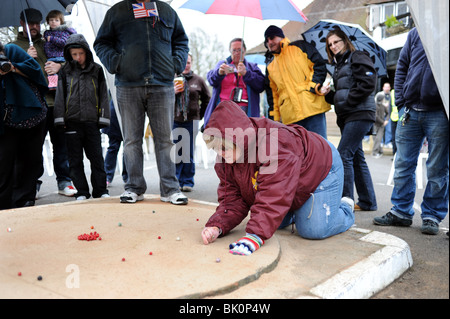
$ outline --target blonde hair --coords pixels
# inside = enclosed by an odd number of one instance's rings
[[[203,134],[203,138],[205,142],[208,149],[218,150],[222,150],[222,148],[228,149],[232,149],[236,146],[235,145],[234,143],[224,138],[216,136],[211,135]]]

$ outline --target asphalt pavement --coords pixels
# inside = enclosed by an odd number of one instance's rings
[[[373,212],[359,211],[355,212],[355,223],[358,228],[377,231],[389,234],[399,238],[407,243],[410,247],[412,257],[414,262],[412,266],[395,281],[384,289],[371,297],[373,299],[449,299],[449,239],[447,235],[449,224],[449,219],[448,215],[440,225],[439,234],[434,236],[422,234],[420,230],[422,223],[420,216],[420,203],[424,192],[424,188],[416,188],[415,209],[416,213],[413,220],[413,225],[405,228],[399,227],[383,227],[374,225],[372,221],[374,217],[381,216],[388,212],[391,207],[390,198],[393,186],[387,184],[392,164],[392,153],[390,149],[385,149],[385,155],[380,158],[375,159],[366,151],[366,157],[372,176],[378,203],[378,211]],[[213,158],[210,153],[207,165],[201,162],[202,155],[199,148],[196,153],[198,161],[196,168],[195,183],[193,191],[186,194],[188,198],[208,202],[217,203],[217,190],[218,181],[213,168]],[[42,205],[73,201],[74,199],[57,194],[57,188],[54,174],[50,175],[51,171],[51,164],[47,161],[48,166],[42,179],[43,183],[35,205]],[[148,187],[146,194],[152,194],[159,195],[159,178],[153,153],[149,151],[145,159],[144,172]],[[118,168],[115,177],[109,188],[110,196],[119,196],[123,191],[123,184]],[[426,185],[426,172],[425,163],[423,163],[423,187]],[[330,135],[328,139],[337,145],[339,137]],[[89,162],[85,161],[86,174],[89,180]],[[364,143],[365,151],[370,149],[370,144]]]

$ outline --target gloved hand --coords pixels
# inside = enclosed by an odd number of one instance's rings
[[[236,242],[231,243],[229,246],[230,249],[229,252],[236,255],[243,255],[247,256],[251,254],[258,249],[264,244],[264,240],[261,239],[261,238],[254,234],[245,234],[247,235],[243,237]]]

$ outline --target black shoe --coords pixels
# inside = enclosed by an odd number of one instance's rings
[[[26,201],[22,207],[30,207],[35,206],[35,201]]]
[[[387,214],[381,217],[376,217],[372,220],[375,225],[386,226],[400,226],[407,227],[411,225],[412,225],[412,220],[400,218],[394,215],[390,212],[387,213]]]
[[[421,228],[421,232],[424,234],[434,235],[438,234],[439,230],[439,224],[431,220],[427,219],[425,220],[424,220]]]

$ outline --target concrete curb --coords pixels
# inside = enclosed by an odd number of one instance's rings
[[[365,299],[369,298],[386,287],[398,278],[414,264],[412,258],[409,245],[401,239],[392,235],[380,232],[353,227],[348,230],[350,239],[355,241],[355,249],[366,249],[368,243],[370,251],[361,258],[357,259],[345,258],[338,263],[338,269],[331,268],[332,272],[326,272],[330,275],[314,282],[310,286],[303,284],[302,292],[290,296],[289,298],[306,299]],[[215,290],[206,290],[200,293],[182,294],[180,298],[218,298],[232,296],[227,294],[237,292],[241,288],[246,289],[254,283],[258,283],[263,274],[276,273],[281,256],[282,246],[277,239],[278,252],[273,261],[263,267],[259,268],[253,273]],[[72,202],[60,203],[38,206],[34,209],[43,210],[53,206],[62,207],[79,203],[75,200]],[[219,204],[198,200],[190,200],[190,202],[209,206],[213,208]],[[279,273],[272,276],[269,280],[269,284],[280,279],[276,277],[285,273]],[[145,199],[159,199],[158,195],[145,195]],[[264,288],[258,287],[261,292],[256,298],[264,298]],[[329,264],[316,260],[320,265],[333,267],[333,261]],[[280,289],[279,296],[291,293],[287,290]],[[285,272],[290,270],[285,264],[278,271]],[[95,201],[105,201],[109,199],[95,199]],[[289,278],[284,275],[279,278]]]
[[[355,231],[368,234],[359,240],[379,245],[383,247],[364,260],[350,267],[310,290],[310,293],[315,297],[323,299],[365,299],[370,297],[384,288],[396,279],[412,266],[413,262],[409,246],[406,242],[394,236],[376,231],[372,231],[354,228],[348,231]],[[312,298],[302,296],[298,298]]]

